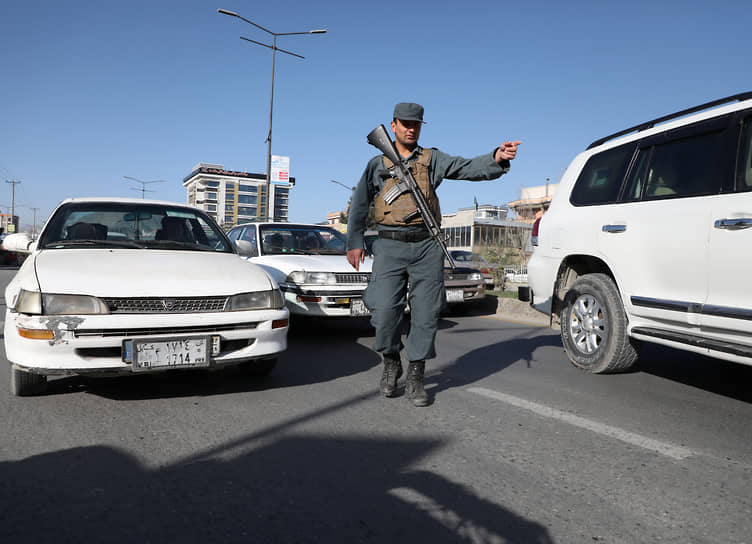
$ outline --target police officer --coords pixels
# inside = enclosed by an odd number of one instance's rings
[[[440,312],[444,304],[443,262],[444,254],[439,244],[431,238],[408,191],[387,205],[382,195],[397,182],[387,172],[393,166],[387,157],[380,155],[370,160],[353,194],[349,211],[347,260],[357,271],[365,256],[363,238],[370,206],[372,202],[378,237],[373,244],[374,262],[369,286],[364,294],[364,301],[372,314],[371,322],[375,329],[374,349],[382,355],[384,368],[380,384],[381,393],[386,397],[395,395],[397,383],[403,372],[400,351],[405,348],[408,365],[405,393],[415,406],[427,406],[428,400],[423,383],[425,360],[435,357],[435,338]],[[519,141],[504,142],[492,152],[470,159],[448,155],[435,148],[425,149],[418,145],[423,119],[424,107],[414,103],[400,103],[395,106],[391,125],[397,151],[406,160],[438,223],[441,216],[436,190],[443,179],[485,180],[498,178],[509,170],[509,161],[515,158]],[[406,296],[410,298],[410,327],[404,347],[401,340],[401,326],[405,310]]]

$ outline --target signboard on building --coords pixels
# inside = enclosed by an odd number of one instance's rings
[[[271,160],[271,182],[282,182],[286,183],[290,181],[289,171],[290,169],[290,157],[272,155]]]

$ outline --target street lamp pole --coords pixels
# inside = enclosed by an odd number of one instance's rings
[[[167,180],[161,180],[143,181],[133,177],[127,176],[122,176],[125,178],[142,184],[142,188],[140,189],[133,188],[133,190],[140,190],[142,193],[142,199],[145,199],[145,192],[153,192],[152,190],[146,189],[146,185],[149,184],[163,182],[167,182]]]
[[[222,9],[217,9],[218,13],[227,15],[238,18],[271,35],[273,39],[272,45],[265,44],[242,36],[240,38],[249,42],[272,49],[272,65],[268,135],[266,140],[267,146],[267,159],[265,189],[266,197],[265,220],[270,220],[270,209],[272,205],[270,192],[271,178],[271,161],[272,135],[274,92],[275,66],[276,60],[276,52],[278,51],[304,60],[303,56],[287,51],[276,46],[278,36],[313,34],[322,34],[328,31],[325,29],[321,29],[298,32],[275,33],[245,18],[234,12]],[[273,219],[273,212],[271,213],[271,219]]]

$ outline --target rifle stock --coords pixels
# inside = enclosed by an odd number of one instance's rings
[[[456,266],[447,248],[441,232],[440,226],[433,214],[423,194],[409,169],[398,152],[385,127],[381,124],[367,135],[367,142],[380,150],[395,165],[393,172],[399,182],[391,191],[387,203],[391,202],[404,192],[409,191],[416,205],[418,211],[430,235],[440,246],[452,270]]]

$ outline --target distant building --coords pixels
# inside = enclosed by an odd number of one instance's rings
[[[0,228],[2,229],[2,233],[10,233],[17,232],[18,221],[19,217],[14,215],[8,214],[0,214]]]
[[[266,188],[266,174],[253,173],[225,170],[223,165],[204,163],[199,163],[193,168],[191,173],[183,179],[183,184],[187,192],[187,203],[205,211],[226,229],[241,223],[262,221],[266,220],[267,201]],[[273,214],[270,214],[274,221],[286,222],[289,218],[289,193],[296,181],[292,176],[287,183],[270,182],[270,198],[273,203]]]
[[[520,221],[528,223],[532,223],[547,210],[559,184],[547,184],[545,185],[527,188],[522,188],[520,199],[509,203],[509,207]]]
[[[531,225],[529,223],[508,219],[508,206],[479,205],[469,208],[461,208],[457,212],[449,214],[442,214],[442,232],[446,238],[447,248],[473,251],[485,246],[491,246],[512,249],[523,249],[527,251],[532,251],[530,244]]]
[[[347,228],[347,224],[342,222],[342,217],[346,212],[342,211],[333,212],[327,213],[327,219],[326,224],[333,227],[342,232],[346,232]]]

